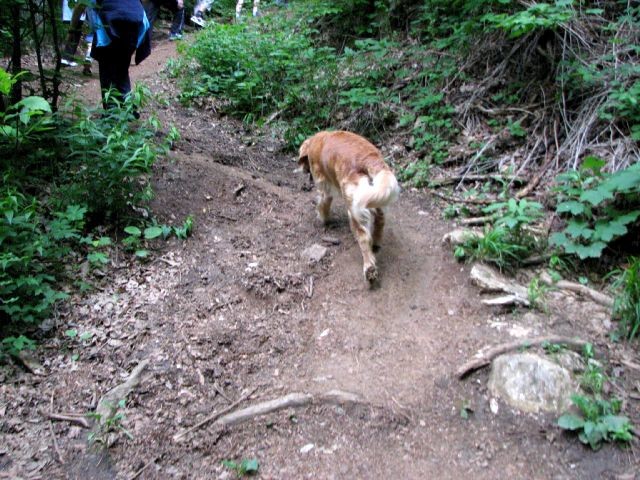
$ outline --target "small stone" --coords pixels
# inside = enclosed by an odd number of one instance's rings
[[[489,403],[490,409],[490,410],[494,415],[498,413],[499,409],[499,405],[497,400],[495,398],[491,398]]]
[[[302,256],[310,263],[316,263],[322,260],[326,256],[327,252],[327,248],[323,246],[318,244],[314,244],[302,252]]]
[[[305,445],[300,449],[300,453],[305,454],[309,452],[313,449],[315,445],[312,443],[310,443]]]

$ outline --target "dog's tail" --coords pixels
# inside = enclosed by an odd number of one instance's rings
[[[368,182],[361,182],[354,193],[354,204],[364,208],[382,208],[396,200],[399,194],[399,186],[396,178],[392,171],[384,169],[377,173],[373,178],[372,185]]]

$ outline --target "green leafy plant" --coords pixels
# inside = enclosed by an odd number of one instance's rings
[[[638,199],[640,192],[640,163],[636,163],[623,170],[610,175],[602,172],[605,162],[595,157],[587,157],[579,170],[559,175],[557,190],[561,198],[556,208],[558,214],[568,216],[567,225],[562,231],[552,234],[549,240],[550,244],[562,248],[566,254],[576,254],[580,259],[601,257],[603,251],[611,241],[627,234],[628,230],[627,226],[637,220],[640,215],[640,210],[629,208],[622,210],[616,208],[615,201]]]
[[[552,29],[560,25],[569,21],[575,14],[573,7],[573,0],[556,0],[552,3],[541,2],[527,5],[525,9],[514,13],[490,13],[483,16],[482,20],[494,25],[494,27],[507,31],[514,38],[522,36],[537,29]],[[499,0],[499,3],[506,4],[510,4],[510,0]]]
[[[543,206],[537,202],[532,202],[525,199],[517,200],[512,198],[505,202],[498,202],[484,208],[483,211],[496,217],[495,225],[498,227],[506,227],[519,242],[524,244],[533,242],[534,239],[525,231],[525,227],[532,224],[538,220],[543,216]]]
[[[131,128],[131,123],[135,118],[135,112],[144,106],[148,95],[148,89],[138,85],[133,92],[122,101],[112,97],[111,101],[118,102],[117,108],[111,108],[97,115],[83,107],[78,105],[80,120],[70,126],[69,139],[69,148],[71,152],[67,166],[68,174],[74,178],[59,189],[55,197],[58,203],[75,202],[87,205],[89,215],[100,218],[109,217],[117,219],[123,214],[130,212],[132,206],[137,207],[153,198],[148,176],[157,157],[168,150],[172,137],[159,144],[155,142],[154,136],[159,127],[157,120],[151,116],[140,128]]]
[[[244,459],[239,463],[235,461],[231,460],[223,460],[222,463],[226,468],[228,468],[236,473],[237,477],[241,477],[247,475],[254,475],[258,473],[259,468],[259,464],[258,460],[254,458],[255,459]]]
[[[560,353],[566,350],[567,346],[565,344],[559,343],[552,343],[545,341],[541,345],[547,354],[551,355]]]
[[[18,357],[23,350],[34,350],[36,345],[34,341],[28,338],[23,335],[17,337],[11,336],[4,338],[0,344],[1,350],[6,353],[14,357]]]
[[[528,299],[530,303],[533,307],[537,308],[544,312],[548,311],[547,310],[547,306],[545,305],[544,298],[545,294],[549,291],[549,287],[540,281],[539,277],[535,277],[529,282],[527,290]]]
[[[601,394],[607,377],[603,371],[601,365],[592,358],[588,358],[586,367],[581,374],[579,379],[581,387],[586,391],[596,395]]]
[[[568,413],[561,416],[557,422],[559,427],[571,431],[577,431],[580,441],[595,450],[600,448],[603,442],[614,441],[628,443],[632,440],[631,423],[627,417],[618,415],[621,405],[621,401],[614,399],[610,401],[574,394],[571,398],[573,403],[579,410],[580,414],[578,415]]]

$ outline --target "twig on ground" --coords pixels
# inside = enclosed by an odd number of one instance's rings
[[[570,348],[577,350],[581,350],[588,342],[581,340],[568,337],[552,335],[530,339],[519,340],[502,344],[491,348],[484,352],[478,352],[475,358],[467,362],[456,370],[456,374],[458,378],[462,379],[470,373],[486,366],[490,364],[494,358],[505,353],[522,348],[527,348],[541,345],[546,343],[553,344],[562,344]]]
[[[214,382],[213,387],[216,392],[221,396],[229,403],[233,403],[233,401],[228,397],[217,383],[218,382]]]
[[[540,280],[547,285],[579,293],[590,298],[590,299],[599,304],[606,307],[613,307],[614,301],[611,297],[598,291],[578,283],[561,280],[554,282],[550,275],[544,271],[540,276]]]
[[[182,440],[185,436],[218,418],[228,412],[232,410],[241,403],[251,396],[257,389],[257,387],[247,393],[243,395],[237,400],[227,407],[207,417],[193,426],[184,431],[173,436],[174,442],[178,442]]]
[[[148,467],[156,462],[162,455],[158,455],[154,457],[142,467],[133,475],[131,476],[129,480],[134,480],[138,478]]]
[[[58,458],[58,460],[60,464],[64,464],[64,459],[62,454],[59,448],[58,444],[53,427],[53,423],[50,419],[49,424],[49,429],[52,437],[54,449]]]

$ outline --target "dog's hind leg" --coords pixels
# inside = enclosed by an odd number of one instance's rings
[[[385,220],[384,212],[382,208],[377,208],[373,210],[373,220],[372,243],[373,252],[377,252],[381,246],[381,241],[384,228]]]
[[[357,240],[363,259],[363,273],[366,281],[370,283],[378,279],[378,270],[377,270],[375,257],[372,250],[372,237],[368,228],[368,218],[361,218],[349,209],[348,214],[352,231]]]
[[[318,203],[317,207],[318,215],[321,221],[326,224],[328,220],[331,206],[333,198],[331,194],[331,186],[326,182],[318,182],[318,190],[319,194]]]

